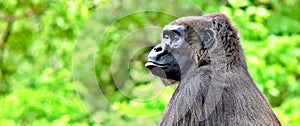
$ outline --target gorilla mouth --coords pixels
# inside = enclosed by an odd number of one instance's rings
[[[162,69],[166,69],[169,65],[170,64],[160,64],[155,62],[149,61],[145,64],[145,68],[146,67],[151,70],[152,69],[156,67],[158,67]]]

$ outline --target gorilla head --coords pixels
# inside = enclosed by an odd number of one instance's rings
[[[144,65],[151,70],[152,74],[156,75],[162,78],[180,81],[194,64],[201,64],[208,62],[202,59],[205,59],[205,55],[198,56],[201,53],[198,53],[191,48],[200,46],[201,47],[198,51],[202,52],[212,46],[214,42],[214,33],[211,29],[206,29],[196,30],[187,24],[178,24],[177,22],[173,22],[163,28],[161,36],[161,43],[155,46],[150,52],[148,58],[148,62]],[[204,27],[205,26],[207,22],[203,22]],[[198,43],[191,42],[196,40]],[[196,52],[198,54],[193,54]],[[193,59],[196,58],[196,60]]]

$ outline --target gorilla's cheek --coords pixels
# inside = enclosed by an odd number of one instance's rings
[[[180,81],[181,75],[181,73],[179,65],[176,61],[175,63],[168,67],[165,71],[167,78],[168,79],[170,79]]]

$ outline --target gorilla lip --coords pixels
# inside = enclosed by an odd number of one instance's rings
[[[158,67],[163,69],[167,68],[168,64],[160,64],[153,62],[149,61],[144,65],[149,69],[153,69],[151,68]]]

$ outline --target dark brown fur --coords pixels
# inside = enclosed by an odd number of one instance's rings
[[[162,126],[218,126],[220,125],[231,126],[268,125],[273,126],[279,126],[281,125],[264,96],[254,83],[248,72],[237,31],[231,24],[228,18],[221,14],[211,14],[199,17],[189,17],[181,18],[171,23],[173,25],[184,25],[188,28],[186,31],[187,35],[185,41],[190,44],[188,50],[193,50],[193,56],[195,63],[182,78],[165,111],[159,125]],[[215,31],[215,42],[212,48],[205,50],[201,49],[196,32],[204,28],[210,28]],[[205,66],[200,66],[203,61],[209,60],[210,64]]]

